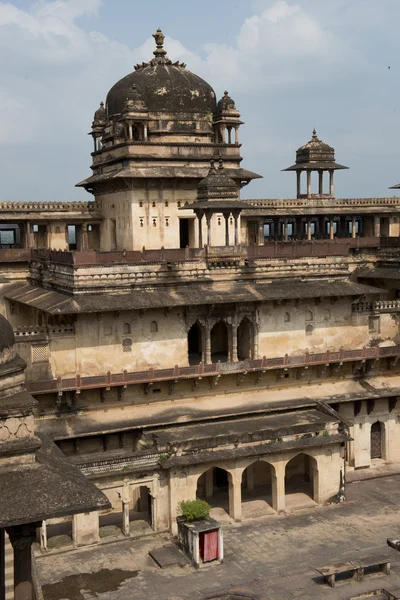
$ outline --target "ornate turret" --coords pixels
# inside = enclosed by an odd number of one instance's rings
[[[330,198],[334,198],[333,174],[335,170],[347,169],[348,167],[335,163],[335,153],[334,148],[323,142],[318,137],[314,127],[311,140],[297,150],[296,155],[296,163],[283,171],[296,171],[297,175],[297,197],[302,198],[323,197]],[[319,183],[318,194],[311,194],[311,173],[316,170],[319,175]],[[330,175],[330,180],[329,193],[323,193],[323,174],[326,170]],[[301,194],[301,175],[302,171],[306,171],[307,175],[307,194]]]
[[[93,120],[92,125],[92,129],[89,135],[93,136],[94,144],[94,151],[100,150],[101,146],[101,139],[104,129],[106,125],[107,117],[106,110],[104,106],[104,102],[100,102],[100,107],[95,111]]]
[[[243,123],[240,119],[240,114],[237,109],[234,100],[229,95],[228,91],[225,91],[223,96],[219,101],[217,105],[217,110],[214,119],[215,142],[220,143],[232,143],[232,130],[235,129],[235,144],[239,143],[238,133],[239,127]],[[227,140],[226,137],[226,131],[227,133]]]
[[[203,245],[202,238],[202,224],[204,214],[206,218],[207,236],[207,245],[211,247],[211,222],[213,215],[222,213],[225,220],[225,245],[230,246],[230,240],[229,229],[231,214],[235,223],[235,246],[240,243],[239,216],[242,210],[248,208],[247,204],[238,199],[239,192],[237,183],[226,174],[224,167],[223,160],[220,158],[218,169],[216,169],[214,160],[210,161],[210,169],[208,175],[200,181],[197,187],[197,201],[190,205],[199,220],[199,246],[201,249]]]

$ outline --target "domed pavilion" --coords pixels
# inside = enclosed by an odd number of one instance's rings
[[[94,141],[92,175],[77,185],[93,193],[105,219],[101,225],[101,250],[140,250],[144,247],[149,249],[197,247],[201,236],[194,213],[190,209],[179,211],[182,207],[196,201],[198,183],[208,175],[210,160],[223,160],[226,175],[234,181],[238,189],[252,180],[261,176],[243,168],[239,132],[242,122],[234,100],[225,92],[219,102],[211,85],[188,69],[183,62],[170,60],[164,47],[165,35],[159,30],[153,35],[156,45],[151,61],[135,65],[134,70],[113,85],[95,113],[90,134]]]

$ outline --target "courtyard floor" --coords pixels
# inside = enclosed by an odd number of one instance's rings
[[[150,550],[161,547],[169,541],[169,535],[158,535],[134,540],[126,539],[90,548],[44,555],[37,558],[37,566],[45,600],[89,600],[93,598],[104,600],[196,600],[213,597],[236,590],[267,600],[285,600],[317,598],[348,599],[372,590],[383,589],[390,591],[400,589],[400,553],[390,549],[386,544],[386,537],[400,537],[400,474],[352,483],[347,486],[347,500],[343,504],[325,507],[310,507],[284,515],[275,514],[237,524],[224,524],[225,563],[196,571],[191,566],[160,569],[148,554]],[[323,584],[314,567],[353,559],[366,554],[391,555],[393,571],[390,577],[382,574],[368,576],[362,583],[350,580],[338,582],[334,589]]]

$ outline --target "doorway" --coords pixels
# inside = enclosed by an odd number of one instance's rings
[[[189,246],[189,219],[180,219],[179,222],[180,244],[180,249],[185,248]]]
[[[371,455],[371,459],[378,459],[382,458],[382,424],[378,421],[371,426],[371,449],[370,453]]]

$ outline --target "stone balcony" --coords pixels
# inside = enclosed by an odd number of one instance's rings
[[[380,300],[376,301],[366,302],[361,302],[353,305],[353,311],[358,312],[368,312],[387,313],[400,312],[400,300]]]
[[[364,362],[369,360],[374,361],[385,358],[396,358],[400,356],[400,345],[384,347],[371,347],[352,350],[328,351],[315,354],[308,352],[302,355],[286,355],[282,357],[270,358],[265,358],[235,362],[222,362],[181,367],[177,365],[173,368],[165,369],[155,369],[151,368],[145,371],[114,373],[108,372],[103,375],[67,378],[61,378],[49,380],[31,381],[27,382],[27,389],[31,394],[36,395],[51,393],[61,394],[66,391],[74,391],[79,392],[86,389],[108,389],[112,387],[125,388],[129,385],[141,384],[145,385],[145,393],[149,392],[154,383],[165,381],[175,381],[181,379],[189,379],[194,380],[206,377],[213,377],[217,380],[224,375],[235,374],[260,373],[270,370],[280,370],[284,373],[288,369],[296,368],[305,370],[312,366],[341,365],[346,362]]]

